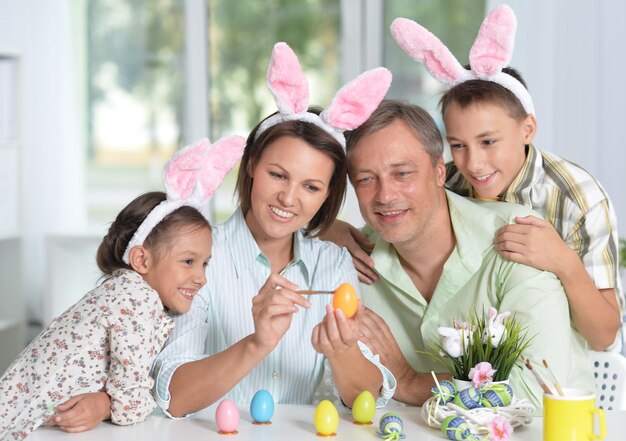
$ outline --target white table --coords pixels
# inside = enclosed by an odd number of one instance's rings
[[[172,420],[157,411],[141,424],[123,427],[104,422],[93,430],[85,433],[69,435],[55,428],[43,427],[34,432],[28,439],[34,441],[50,441],[54,440],[71,441],[107,441],[180,440],[191,441],[220,440],[224,441],[249,440],[261,441],[266,440],[293,440],[297,441],[314,440],[348,440],[352,441],[371,440],[381,440],[376,434],[378,420],[386,411],[392,411],[400,415],[403,420],[406,440],[433,441],[447,439],[440,431],[429,427],[423,422],[419,414],[419,408],[410,407],[379,409],[376,413],[375,424],[371,426],[358,426],[352,423],[352,413],[340,412],[340,420],[336,437],[330,438],[317,437],[313,421],[315,407],[303,405],[276,405],[272,425],[262,426],[252,424],[248,407],[240,406],[241,421],[238,435],[218,435],[215,420],[215,405],[188,419]],[[623,441],[626,437],[626,411],[606,411],[607,425],[607,441]],[[532,423],[528,426],[516,428],[511,441],[540,441],[542,437],[542,418],[534,418]]]

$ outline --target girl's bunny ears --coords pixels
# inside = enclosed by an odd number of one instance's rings
[[[206,137],[195,144],[187,146],[175,153],[165,166],[164,181],[166,193],[166,199],[153,209],[146,217],[134,234],[127,247],[123,256],[124,263],[129,264],[130,251],[134,246],[142,245],[155,226],[163,220],[166,216],[182,206],[190,206],[200,210],[208,201],[226,176],[242,157],[245,145],[245,138],[238,136],[232,136],[220,140],[212,145]]]
[[[259,127],[256,133],[255,140],[270,127],[288,120],[298,120],[312,123],[327,131],[345,148],[345,142],[344,131],[355,129],[367,120],[383,99],[390,86],[392,76],[390,71],[381,67],[363,73],[340,89],[334,97],[330,106],[319,115],[307,111],[309,103],[308,83],[297,58],[292,49],[286,43],[280,42],[275,44],[267,75],[267,81],[270,91],[274,95],[279,113],[267,118]]]
[[[512,55],[517,22],[513,10],[508,6],[503,4],[493,9],[483,22],[469,55],[471,70],[466,70],[439,39],[420,25],[408,19],[400,18],[395,19],[391,26],[391,34],[402,49],[415,60],[424,64],[433,77],[449,86],[453,86],[469,80],[478,79],[495,82],[509,90],[517,97],[528,114],[535,114],[533,101],[528,91],[519,80],[501,71],[509,63]]]

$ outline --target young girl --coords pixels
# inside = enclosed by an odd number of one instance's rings
[[[211,152],[208,140],[181,150],[168,164],[165,176],[166,193],[152,192],[139,196],[119,213],[97,250],[97,264],[106,277],[103,283],[58,317],[22,352],[0,379],[0,439],[21,439],[47,421],[71,432],[88,430],[110,416],[113,423],[125,425],[141,422],[156,408],[151,393],[153,382],[149,375],[151,364],[174,327],[170,314],[187,312],[196,293],[206,283],[205,269],[211,254],[211,232],[209,223],[199,211],[226,174],[239,159],[243,149],[243,138],[216,143]]]
[[[307,83],[295,55],[285,43],[278,43],[274,48],[267,81],[277,101],[279,112],[263,120],[249,136],[239,172],[237,187],[241,205],[228,221],[214,230],[214,256],[207,270],[208,285],[195,300],[189,313],[176,318],[176,330],[155,365],[157,403],[170,415],[182,416],[210,405],[225,395],[239,403],[248,403],[259,389],[268,389],[277,403],[311,403],[325,373],[327,362],[332,372],[335,386],[344,403],[350,405],[358,393],[366,389],[383,398],[391,397],[394,380],[385,369],[371,362],[372,356],[358,346],[358,319],[349,319],[327,305],[333,301],[330,295],[299,295],[297,289],[333,290],[345,281],[357,285],[357,276],[348,253],[331,244],[313,238],[332,223],[342,203],[346,185],[346,165],[343,130],[357,126],[365,120],[382,99],[390,84],[390,73],[382,68],[364,74],[338,92],[330,108],[321,113],[308,108]]]

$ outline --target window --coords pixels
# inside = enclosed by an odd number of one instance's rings
[[[104,225],[110,222],[121,208],[141,192],[162,188],[162,167],[177,148],[194,140],[186,127],[194,111],[189,96],[195,94],[196,108],[202,110],[202,134],[207,131],[211,141],[232,134],[246,136],[261,119],[275,110],[275,103],[266,86],[265,77],[271,51],[274,42],[285,41],[296,51],[310,84],[311,103],[327,106],[343,82],[373,65],[385,65],[393,72],[394,78],[389,96],[405,98],[426,108],[439,122],[436,93],[442,87],[399,48],[388,32],[390,21],[400,16],[417,20],[438,36],[462,62],[466,62],[468,53],[484,14],[484,1],[470,3],[462,0],[264,0],[206,0],[202,3],[185,0],[89,0],[86,11],[87,23],[87,172],[88,216],[91,224]],[[213,220],[223,222],[236,207],[234,192],[236,169],[228,177],[213,199]],[[199,88],[189,87],[189,70],[200,72],[208,85],[207,93],[197,97]],[[187,56],[191,43],[202,41],[203,57]],[[189,13],[189,5],[201,8],[202,14]],[[353,56],[368,53],[365,61]]]

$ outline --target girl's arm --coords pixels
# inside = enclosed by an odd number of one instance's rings
[[[106,392],[96,392],[77,395],[56,407],[57,414],[53,418],[52,422],[62,430],[69,433],[76,433],[91,430],[101,422],[109,418],[111,414],[110,410],[111,404],[111,400]]]

